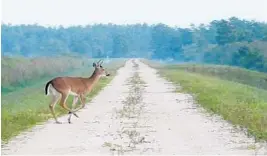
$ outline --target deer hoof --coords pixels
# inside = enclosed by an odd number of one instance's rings
[[[80,117],[75,113],[72,114],[74,115],[78,118]]]
[[[78,118],[80,117],[74,112],[70,112],[67,114],[72,114]]]

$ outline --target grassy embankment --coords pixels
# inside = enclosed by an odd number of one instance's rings
[[[47,81],[54,77],[64,75],[89,77],[93,70],[92,64],[93,60],[69,57],[49,58],[38,58],[34,59],[22,58],[8,58],[2,57],[2,107],[1,117],[2,119],[2,141],[6,142],[11,138],[23,131],[52,117],[52,116],[48,107],[50,101],[50,97],[46,97],[44,93],[44,87]],[[113,59],[108,63],[103,63],[103,66],[111,73],[112,77],[101,79],[88,97],[87,102],[99,92],[104,86],[110,82],[115,74],[117,69],[126,63],[124,59]],[[67,113],[56,104],[56,115],[62,115]],[[72,102],[72,96],[68,100],[68,105],[70,106]]]
[[[182,86],[182,91],[190,93],[194,95],[196,101],[205,108],[214,113],[219,114],[226,120],[234,124],[247,129],[249,134],[255,136],[256,139],[267,140],[267,74],[235,67],[211,65],[198,65],[188,64],[174,65],[160,64],[155,61],[144,61],[151,66],[159,69],[159,73],[171,81]]]

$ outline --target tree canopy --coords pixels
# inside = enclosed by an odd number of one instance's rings
[[[262,22],[243,20],[233,17],[228,19],[215,20],[206,25],[202,24],[198,26],[192,25],[188,28],[171,27],[161,23],[154,25],[141,24],[127,25],[103,24],[99,24],[83,26],[59,27],[45,27],[38,25],[18,25],[2,24],[2,48],[1,46],[2,55],[21,55],[29,57],[36,56],[50,56],[65,53],[75,53],[90,57],[141,57],[159,59],[170,59],[178,61],[192,61],[221,64],[235,65],[267,72],[266,62],[267,52],[267,24]]]

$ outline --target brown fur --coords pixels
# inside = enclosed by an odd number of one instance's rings
[[[56,123],[60,123],[56,118],[54,109],[55,105],[58,101],[59,100],[58,93],[61,95],[60,106],[69,112],[70,115],[68,120],[70,124],[71,115],[73,114],[77,117],[78,117],[76,113],[74,113],[83,108],[84,108],[85,104],[85,98],[86,94],[91,92],[91,91],[94,86],[98,81],[103,74],[107,76],[109,76],[110,75],[106,73],[104,69],[99,62],[100,62],[99,60],[98,62],[93,64],[95,68],[94,72],[93,73],[89,78],[77,77],[57,77],[53,79],[48,82],[47,83],[45,87],[45,94],[48,95],[49,87],[51,86],[55,89],[56,93],[52,93],[52,100],[49,106],[50,110],[51,110],[52,114],[56,121]],[[78,98],[79,98],[81,102],[81,106],[75,110],[71,110],[71,109],[67,107],[66,102],[67,99],[70,94],[71,93],[72,93],[76,94],[73,101],[72,108],[73,106],[74,108]]]

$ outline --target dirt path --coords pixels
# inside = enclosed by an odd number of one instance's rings
[[[21,135],[15,138],[7,145],[2,150],[2,154],[70,154],[103,154],[107,155],[116,154],[165,154],[232,154],[245,155],[266,154],[267,149],[262,148],[258,150],[258,144],[254,144],[253,139],[248,138],[242,132],[238,132],[228,123],[215,116],[210,116],[194,104],[190,95],[179,93],[174,93],[174,85],[157,76],[155,70],[145,65],[137,60],[135,61],[129,60],[125,66],[119,70],[118,74],[110,84],[102,90],[86,108],[78,113],[80,118],[73,118],[73,124],[67,124],[67,116],[60,117],[60,121],[66,122],[63,124],[54,124],[53,120],[48,121],[46,124],[35,127],[32,131]]]

